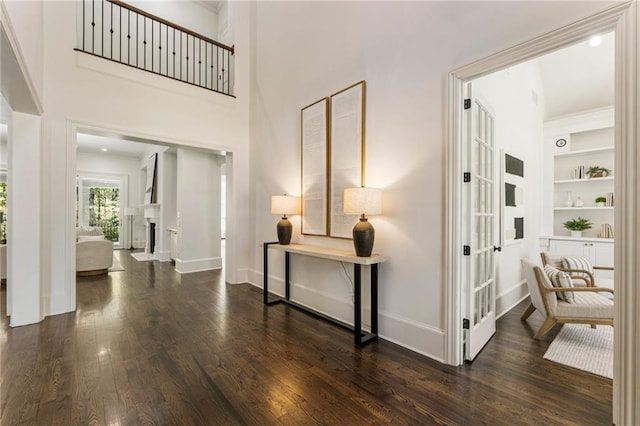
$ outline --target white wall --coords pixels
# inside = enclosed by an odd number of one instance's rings
[[[8,126],[5,124],[0,124],[0,169],[6,169],[8,166]]]
[[[444,358],[444,199],[444,169],[446,145],[447,72],[603,9],[608,4],[594,2],[258,2],[256,6],[255,71],[252,98],[252,208],[254,212],[255,238],[252,242],[252,283],[261,285],[262,260],[260,242],[273,240],[277,218],[269,213],[270,195],[281,193],[300,194],[300,108],[360,80],[367,81],[366,142],[366,185],[384,189],[384,216],[370,219],[376,230],[375,250],[391,257],[380,269],[380,336],[438,359]],[[342,272],[329,263],[305,261],[302,265],[296,257],[294,261],[294,298],[321,307],[329,313],[350,322],[351,289]],[[325,238],[301,238],[296,217],[294,241],[350,249],[352,242]],[[282,266],[273,270],[273,288],[282,290]]]
[[[222,156],[200,152],[178,149],[177,156],[177,219],[178,241],[178,255],[175,260],[176,270],[181,273],[195,272],[201,270],[218,269],[222,267],[221,250],[220,208],[221,192],[221,166],[224,160]]]
[[[5,11],[9,21],[8,25],[10,25],[18,41],[21,56],[24,60],[30,78],[38,97],[42,100],[43,94],[43,45],[44,41],[43,30],[44,26],[43,19],[43,2],[39,1],[5,0],[0,3],[0,7]]]
[[[234,42],[237,48],[236,55],[235,98],[222,95],[99,59],[71,50],[76,44],[76,2],[44,2],[45,58],[45,100],[43,156],[49,160],[43,164],[43,177],[45,198],[43,210],[47,212],[46,220],[47,246],[44,254],[50,267],[44,274],[44,284],[51,287],[51,301],[48,314],[61,313],[75,309],[75,272],[73,262],[72,241],[73,235],[68,223],[73,207],[72,198],[66,198],[74,191],[68,171],[73,175],[74,158],[67,147],[73,146],[74,129],[90,128],[179,145],[223,150],[234,154],[235,164],[233,170],[236,175],[231,207],[242,224],[248,222],[249,100],[249,5],[241,2],[233,5]],[[240,258],[239,254],[248,252],[246,235],[238,230],[232,232],[234,240],[229,249],[231,257],[237,257],[234,268],[226,270],[226,279],[232,283],[245,281],[248,268],[246,256]],[[68,204],[57,202],[66,199]]]
[[[520,259],[527,258],[536,261],[539,257],[539,242],[542,216],[543,138],[544,98],[538,62],[534,60],[472,81],[473,93],[486,102],[494,112],[495,122],[495,164],[499,164],[500,150],[524,161],[524,239],[504,245],[501,252],[496,252],[496,315],[501,316],[528,294],[527,286],[522,274]],[[497,182],[500,183],[500,175],[498,166]],[[500,184],[495,189],[500,190]]]
[[[170,237],[167,232],[167,228],[171,228],[175,229],[177,225],[177,157],[176,152],[170,152],[165,151],[160,154],[160,178],[161,182],[159,183],[161,211],[160,226],[159,232],[161,236],[159,245],[157,249],[157,257],[161,260],[166,261],[170,261]]]
[[[130,5],[161,18],[168,20],[178,25],[217,41],[218,31],[218,14],[210,9],[206,8],[195,2],[189,1],[160,1],[137,0],[126,2]]]

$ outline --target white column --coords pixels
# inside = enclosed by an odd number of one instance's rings
[[[41,199],[41,117],[14,112],[11,125],[9,127],[9,136],[8,217],[8,245],[7,271],[8,301],[11,305],[11,326],[18,326],[39,322],[45,317],[41,305]]]

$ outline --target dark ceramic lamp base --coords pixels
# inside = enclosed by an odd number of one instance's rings
[[[277,224],[277,230],[278,240],[281,245],[289,245],[291,240],[292,234],[292,225],[285,215]]]
[[[363,215],[353,229],[353,241],[357,257],[367,257],[371,256],[374,242],[375,232],[373,227]]]

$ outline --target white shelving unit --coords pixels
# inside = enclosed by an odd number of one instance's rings
[[[585,238],[598,238],[602,224],[614,224],[614,206],[596,207],[596,197],[605,197],[614,191],[615,174],[614,165],[614,117],[613,108],[605,108],[556,119],[545,123],[546,165],[549,178],[545,180],[546,207],[549,220],[544,232],[553,237],[566,237],[570,233],[561,224],[573,218],[582,217],[590,220],[593,224],[592,229],[582,232]],[[585,178],[579,179],[574,176],[574,170],[580,166],[600,166],[612,171],[610,176],[598,178]],[[567,205],[568,198],[574,203],[579,198],[583,201],[581,207]]]

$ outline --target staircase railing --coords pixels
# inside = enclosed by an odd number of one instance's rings
[[[76,50],[186,83],[224,94],[233,96],[234,46],[230,47],[178,25],[117,0],[82,0],[82,8],[80,44]]]

